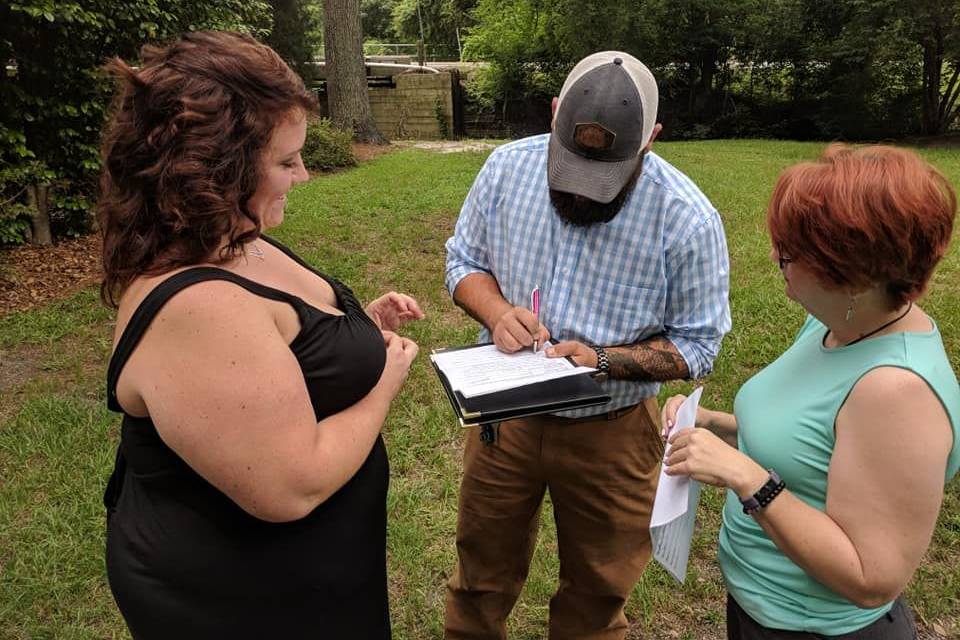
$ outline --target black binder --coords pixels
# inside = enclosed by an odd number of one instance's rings
[[[431,357],[431,364],[436,372],[458,419],[462,426],[469,427],[501,422],[505,420],[541,414],[605,404],[611,399],[589,372],[585,373],[544,381],[468,398],[458,391],[453,390],[446,376]],[[435,349],[433,353],[487,346],[482,344],[447,349]]]

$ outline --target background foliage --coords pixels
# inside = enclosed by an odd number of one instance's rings
[[[322,2],[310,0],[269,0],[273,17],[273,28],[264,41],[270,46],[300,75],[309,86],[315,74],[312,63],[316,52],[322,48],[323,34]]]
[[[655,71],[661,87],[660,120],[665,124],[664,139],[735,137],[871,140],[950,134],[956,130],[960,91],[960,2],[953,0],[649,0],[361,0],[362,24],[368,42],[413,44],[422,36],[429,52],[447,51],[449,58],[483,62],[473,74],[467,92],[482,108],[498,111],[514,134],[547,130],[550,101],[575,61],[596,50],[617,49],[633,53]],[[187,30],[210,28],[250,32],[270,43],[309,83],[314,69],[310,62],[322,55],[322,2],[318,0],[7,0],[0,7],[0,176],[0,245],[22,240],[27,230],[26,184],[52,184],[52,219],[55,236],[75,235],[89,228],[91,204],[99,162],[96,148],[111,87],[98,71],[105,59],[117,55],[134,61],[143,42],[168,40]]]
[[[476,23],[466,38],[465,57],[492,63],[479,76],[471,94],[489,107],[531,100],[545,102],[558,92],[564,76],[578,59],[596,50],[617,49],[634,54],[654,70],[661,87],[661,112],[666,136],[675,138],[766,137],[801,139],[876,139],[916,134],[939,135],[949,131],[956,119],[960,49],[960,4],[952,0],[922,0],[910,3],[888,0],[601,0],[584,3],[572,0],[478,0],[472,14]]]
[[[424,41],[430,51],[444,52],[446,60],[458,60],[462,41],[468,31],[475,23],[473,12],[476,0],[361,0],[361,15],[364,35],[367,42],[416,43],[421,36],[420,24]],[[410,49],[403,52],[410,55],[414,50]]]
[[[111,83],[99,72],[104,61],[116,55],[135,63],[142,43],[172,39],[184,31],[204,29],[228,29],[248,32],[261,37],[269,32],[272,24],[270,6],[261,0],[139,0],[133,3],[120,0],[15,0],[0,4],[0,60],[5,66],[0,93],[0,243],[22,239],[25,227],[25,186],[30,183],[53,184],[52,221],[56,235],[76,235],[88,229],[96,175],[99,169],[98,140],[111,92]]]

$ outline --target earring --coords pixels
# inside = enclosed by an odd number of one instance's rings
[[[856,301],[856,297],[851,295],[846,312],[845,320],[848,322],[851,320],[854,314],[854,305]]]

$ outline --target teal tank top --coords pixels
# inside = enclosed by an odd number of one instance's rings
[[[734,410],[738,424],[738,448],[766,468],[775,468],[795,496],[817,509],[825,510],[828,471],[834,445],[834,425],[836,416],[856,382],[869,371],[882,365],[906,368],[923,378],[943,403],[952,425],[954,442],[946,465],[945,482],[954,476],[960,467],[960,387],[952,370],[936,325],[929,333],[891,333],[845,347],[825,348],[822,342],[828,329],[811,315],[805,323],[793,345],[775,361],[744,384],[736,396]],[[892,602],[876,609],[861,609],[809,576],[781,552],[753,518],[744,514],[736,493],[728,490],[719,539],[719,561],[729,593],[754,620],[767,627],[831,635],[849,633],[872,623],[891,608]]]

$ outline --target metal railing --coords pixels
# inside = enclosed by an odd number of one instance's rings
[[[384,55],[395,56],[408,56],[415,62],[418,58],[418,45],[414,43],[386,43],[373,42],[364,44],[364,56]],[[427,61],[460,61],[460,53],[457,48],[449,45],[438,45],[424,44],[424,56]]]

